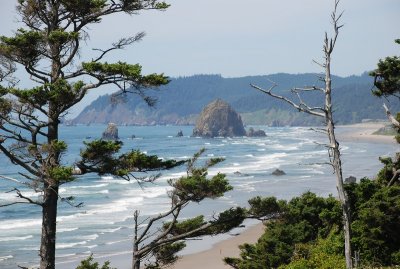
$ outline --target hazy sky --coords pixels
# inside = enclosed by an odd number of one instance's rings
[[[140,31],[145,31],[147,35],[142,41],[125,50],[114,54],[107,61],[122,60],[131,63],[142,63],[144,72],[162,72],[171,77],[199,74],[220,74],[227,77],[268,74],[280,72],[292,73],[319,72],[320,68],[312,63],[313,59],[319,60],[322,56],[322,43],[325,30],[332,31],[329,17],[334,0],[202,0],[170,0],[171,7],[166,12],[146,11],[134,16],[118,15],[105,19],[100,24],[92,26],[89,30],[91,36],[86,48],[81,51],[82,61],[92,55],[91,48],[105,48],[118,38],[133,35]],[[399,46],[394,43],[394,39],[400,38],[400,0],[341,0],[340,9],[345,11],[341,22],[345,24],[341,31],[333,59],[332,73],[343,76],[358,74],[373,69],[379,59],[389,55],[400,55]],[[17,17],[14,7],[17,0],[0,0],[0,35],[9,35],[17,26]]]

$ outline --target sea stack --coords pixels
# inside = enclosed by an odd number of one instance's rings
[[[240,116],[237,112],[233,110],[229,104],[219,99],[217,99],[205,107],[197,120],[196,125],[193,131],[193,136],[198,136],[207,138],[220,137],[226,137],[245,136],[246,132],[243,125],[242,120]]]
[[[264,131],[260,129],[261,130],[256,130],[252,127],[250,127],[248,133],[247,131],[247,136],[250,137],[266,137],[266,135],[265,131]]]
[[[109,123],[106,130],[102,133],[102,139],[107,140],[117,140],[119,139],[118,134],[118,129],[115,123]]]

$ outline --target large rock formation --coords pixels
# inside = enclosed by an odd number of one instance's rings
[[[106,130],[104,131],[102,135],[102,139],[107,140],[117,140],[119,139],[118,134],[118,129],[115,123],[109,123]]]
[[[196,125],[193,131],[193,136],[208,137],[208,138],[217,137],[224,137],[245,136],[246,134],[240,115],[231,108],[229,104],[219,99],[217,99],[211,103],[206,106],[203,110],[197,121]]]

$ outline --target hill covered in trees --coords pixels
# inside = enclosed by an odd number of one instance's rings
[[[281,73],[265,76],[252,76],[237,78],[224,78],[219,75],[197,75],[188,77],[172,78],[170,83],[152,92],[150,96],[159,100],[154,107],[150,107],[138,97],[133,95],[111,97],[110,95],[101,96],[84,109],[72,122],[79,124],[104,123],[113,122],[119,124],[138,125],[175,124],[179,125],[194,124],[197,117],[205,105],[218,98],[225,100],[241,115],[245,124],[290,125],[295,126],[320,124],[316,118],[301,115],[286,104],[272,99],[253,89],[248,85],[252,83],[268,88],[272,85],[269,79],[279,85],[273,90],[282,95],[291,95],[290,91],[293,87],[316,86],[322,85],[317,74],[290,74]],[[334,76],[333,80],[334,92],[333,96],[335,113],[335,118],[339,124],[347,124],[360,122],[364,119],[384,119],[385,115],[382,106],[382,101],[370,94],[373,83],[372,78],[366,74],[359,76],[342,77]],[[304,95],[304,100],[311,105],[321,103],[317,100],[324,97],[313,95]],[[400,110],[398,102],[390,102],[394,110]]]

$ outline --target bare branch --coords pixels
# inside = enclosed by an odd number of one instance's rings
[[[323,68],[325,68],[325,64],[322,64],[318,62],[315,60],[313,60],[314,63]]]
[[[400,122],[396,120],[396,118],[392,115],[390,111],[387,107],[385,103],[384,102],[383,106],[385,110],[387,116],[389,120],[392,124],[398,128],[400,128]]]
[[[180,208],[184,207],[187,202],[183,203],[179,203],[173,206],[171,209],[164,213],[160,214],[159,215],[155,217],[150,219],[145,229],[139,237],[138,236],[137,242],[140,243],[148,232],[151,227],[153,224],[155,222],[171,214],[177,209]]]
[[[320,128],[315,128],[311,127],[310,129],[309,127],[309,130],[319,133],[325,134],[326,135],[328,133],[326,129]]]
[[[37,170],[33,168],[23,161],[9,151],[1,144],[0,145],[0,150],[14,163],[18,164],[30,173],[34,175],[39,177],[40,175],[40,174]]]
[[[295,103],[291,100],[285,97],[272,93],[272,89],[277,86],[276,84],[271,87],[271,88],[267,90],[260,88],[260,87],[253,84],[250,84],[250,86],[270,96],[283,101],[289,104],[294,108],[300,111],[316,116],[321,117],[325,117],[325,113],[322,113],[311,110],[306,107],[302,106],[301,104],[299,105]]]
[[[17,201],[9,203],[10,204],[0,205],[0,207],[2,207],[7,206],[15,204],[23,204],[21,203],[28,204],[32,204],[42,206],[43,204],[43,203],[36,201],[33,200],[28,197],[24,196],[19,189],[15,188],[12,190],[8,192],[12,192],[15,191],[17,195],[17,197],[25,201]]]
[[[111,48],[105,50],[97,49],[96,48],[92,50],[99,51],[102,53],[95,59],[92,59],[93,62],[96,62],[100,60],[108,53],[114,50],[120,49],[124,49],[125,47],[130,45],[141,40],[145,35],[145,33],[144,32],[140,32],[134,36],[126,38],[121,38],[118,42],[114,43],[113,43]]]
[[[145,255],[150,252],[155,248],[162,245],[167,244],[171,242],[175,242],[179,240],[182,240],[191,236],[197,233],[205,230],[212,226],[212,223],[209,222],[196,229],[190,231],[185,233],[165,238],[165,239],[155,242],[152,243],[138,251],[138,255]]]
[[[400,169],[397,169],[397,171],[394,167],[393,169],[393,176],[389,182],[387,186],[389,187],[392,186],[399,177],[400,175]]]

